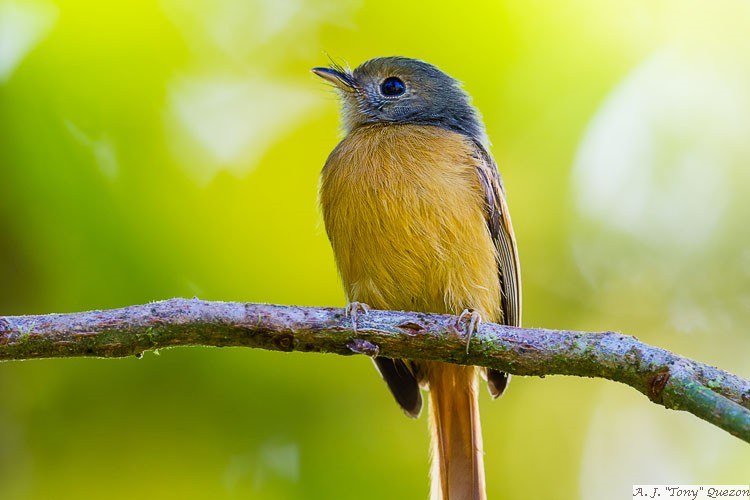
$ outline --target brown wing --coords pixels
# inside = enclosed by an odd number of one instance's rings
[[[517,247],[509,212],[505,198],[504,188],[498,168],[491,155],[481,145],[475,144],[475,154],[478,161],[477,172],[485,192],[487,223],[498,254],[498,271],[501,293],[501,307],[503,315],[502,323],[511,326],[521,326],[521,293],[520,266]],[[487,373],[488,385],[493,398],[499,397],[507,386],[510,376],[503,372],[488,368]]]
[[[485,192],[486,201],[487,223],[498,254],[498,268],[502,297],[503,324],[511,326],[521,326],[521,292],[520,267],[517,247],[509,212],[505,198],[504,187],[497,167],[490,154],[486,152],[482,146],[476,144],[476,153],[478,161],[477,171]]]

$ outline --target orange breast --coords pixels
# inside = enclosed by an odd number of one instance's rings
[[[457,314],[465,308],[476,308],[487,321],[501,321],[501,301],[495,248],[485,221],[483,191],[477,176],[472,144],[463,136],[437,127],[392,124],[362,127],[350,133],[330,155],[321,176],[320,201],[326,227],[349,301],[364,302],[375,308],[423,311]]]

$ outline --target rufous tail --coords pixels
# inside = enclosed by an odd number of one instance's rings
[[[429,363],[425,368],[430,394],[430,423],[432,438],[432,477],[431,500],[486,500],[482,441],[475,372],[475,367],[440,363]]]

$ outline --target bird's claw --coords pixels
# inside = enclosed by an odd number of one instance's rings
[[[346,317],[351,318],[352,326],[353,330],[357,331],[357,319],[360,313],[365,314],[365,315],[369,312],[370,308],[367,304],[360,302],[353,301],[347,304],[345,310]]]
[[[468,323],[467,321],[464,328],[463,328],[466,335],[466,352],[468,355],[471,339],[473,334],[478,331],[478,327],[482,320],[480,313],[473,309],[468,308],[463,310],[456,320],[456,328],[459,329],[462,322],[468,318]]]

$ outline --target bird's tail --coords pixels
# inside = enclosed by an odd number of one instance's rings
[[[432,438],[432,485],[431,500],[486,500],[481,428],[479,415],[475,367],[440,363],[430,363],[425,368],[430,394],[430,423]]]

